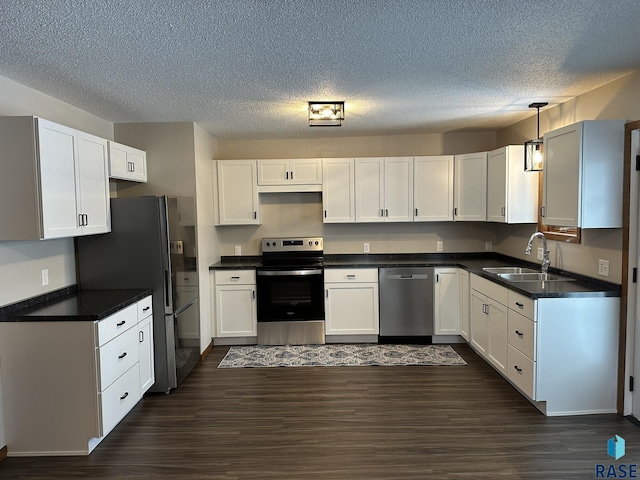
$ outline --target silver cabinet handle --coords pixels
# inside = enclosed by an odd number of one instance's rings
[[[144,341],[144,331],[139,331],[139,343],[143,343]]]
[[[501,207],[501,216],[505,216],[505,207],[503,207],[505,206]]]

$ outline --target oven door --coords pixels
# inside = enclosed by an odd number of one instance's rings
[[[318,320],[324,320],[324,277],[322,268],[292,269],[263,268],[257,270],[257,322],[305,321]]]

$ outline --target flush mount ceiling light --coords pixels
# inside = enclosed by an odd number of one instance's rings
[[[344,101],[323,102],[315,101],[308,102],[309,122],[309,126],[341,126],[344,120]]]
[[[549,104],[546,102],[537,102],[529,105],[529,108],[537,108],[537,138],[528,141],[524,143],[525,150],[524,151],[524,166],[525,171],[543,171],[543,140],[540,136],[539,129],[539,109]]]

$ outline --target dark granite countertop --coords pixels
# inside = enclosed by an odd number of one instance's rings
[[[462,268],[531,298],[610,297],[618,297],[622,294],[620,285],[552,268],[550,272],[573,278],[576,281],[560,282],[509,282],[496,275],[483,271],[484,267],[517,266],[540,269],[539,263],[528,262],[492,252],[485,253],[472,253],[386,254],[324,254],[324,268],[381,268],[430,266],[441,267],[451,266]],[[210,266],[210,270],[236,269],[249,269],[261,267],[261,256],[223,257],[221,261]]]
[[[0,321],[4,322],[13,321],[94,321],[103,319],[146,297],[153,292],[149,289],[115,290],[78,290],[73,287],[5,307],[0,310]]]

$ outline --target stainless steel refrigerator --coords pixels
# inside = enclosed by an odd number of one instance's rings
[[[119,289],[148,288],[153,291],[153,320],[155,368],[155,383],[149,391],[167,393],[181,383],[199,360],[200,348],[200,325],[198,303],[197,249],[195,226],[195,208],[194,199],[189,197],[148,196],[135,198],[111,198],[111,232],[107,234],[77,237],[76,242],[79,285],[81,289]]]

